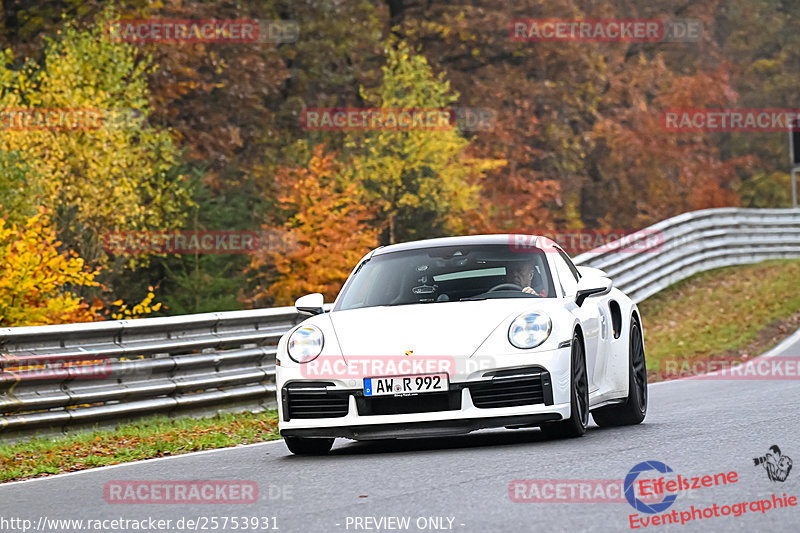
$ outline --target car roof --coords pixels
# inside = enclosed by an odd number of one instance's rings
[[[484,235],[461,236],[430,239],[401,243],[385,246],[374,250],[373,255],[380,255],[388,253],[410,250],[428,248],[453,246],[497,244],[516,246],[521,245],[527,248],[534,247],[550,247],[557,244],[547,237],[523,234],[488,234]]]

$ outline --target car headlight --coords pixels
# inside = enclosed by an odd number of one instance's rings
[[[315,359],[321,353],[324,342],[324,338],[322,333],[317,327],[309,325],[301,327],[294,331],[288,340],[287,346],[290,358],[296,362],[301,363],[307,363]]]
[[[529,349],[541,345],[548,337],[551,331],[552,324],[550,319],[547,315],[539,313],[532,312],[520,315],[512,322],[509,328],[508,333],[509,342],[514,346],[521,349]]]

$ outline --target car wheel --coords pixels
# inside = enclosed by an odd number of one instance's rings
[[[576,330],[572,340],[571,361],[571,393],[570,400],[571,404],[570,417],[565,420],[553,423],[544,424],[540,427],[546,435],[556,438],[570,438],[582,436],[586,431],[589,415],[589,404],[588,381],[583,344],[579,335]]]
[[[335,438],[317,438],[287,437],[283,438],[289,450],[296,455],[323,455],[328,453],[332,447]]]
[[[648,392],[647,387],[647,377],[643,339],[638,319],[634,318],[631,323],[631,327],[629,343],[629,392],[625,403],[603,407],[592,412],[593,419],[600,427],[611,427],[640,424],[646,416]]]

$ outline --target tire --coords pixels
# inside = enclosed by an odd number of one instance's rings
[[[334,442],[335,438],[317,438],[287,437],[283,438],[289,450],[296,455],[326,455],[330,450]]]
[[[584,348],[580,336],[577,331],[573,334],[571,355],[570,404],[570,417],[562,421],[542,425],[541,429],[548,437],[557,438],[573,438],[582,436],[586,432],[589,416],[589,404],[588,381]]]
[[[642,422],[646,416],[648,395],[647,386],[647,376],[645,354],[640,324],[634,317],[631,322],[631,328],[629,340],[629,392],[625,403],[600,408],[592,412],[593,418],[597,425],[603,427],[615,427],[638,424]]]

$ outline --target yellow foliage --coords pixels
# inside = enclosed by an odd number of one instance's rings
[[[5,326],[41,325],[58,323],[91,321],[99,318],[97,304],[89,305],[70,292],[69,288],[75,286],[99,286],[95,279],[98,271],[87,271],[83,260],[74,253],[60,253],[57,249],[59,243],[43,209],[20,226],[7,224],[6,220],[0,218],[0,325]]]
[[[76,287],[101,287],[96,280],[99,270],[89,271],[84,260],[73,251],[61,252],[58,248],[63,244],[57,239],[45,209],[40,208],[38,213],[21,225],[9,224],[7,220],[0,218],[0,326],[9,327],[84,322],[103,320],[107,314],[116,319],[136,318],[160,310],[162,303],[153,303],[155,296],[152,287],[143,301],[131,308],[121,300],[111,303],[119,309],[101,311],[106,306],[97,298],[90,304],[70,290]]]
[[[154,128],[147,121],[150,110],[147,74],[153,59],[139,52],[135,45],[109,42],[103,35],[104,21],[113,15],[107,11],[90,30],[79,30],[69,24],[57,40],[46,40],[42,66],[30,59],[20,67],[10,51],[0,52],[0,110],[24,110],[25,116],[47,110],[67,120],[76,129],[60,129],[56,127],[26,127],[6,128],[0,134],[0,150],[16,155],[30,167],[29,179],[36,180],[36,202],[55,214],[58,206],[70,206],[70,214],[53,220],[59,232],[70,230],[79,234],[89,229],[86,239],[101,238],[105,232],[121,228],[176,227],[181,221],[183,208],[190,202],[181,176],[174,175],[179,154],[167,130]],[[86,254],[97,254],[95,247],[85,246]],[[99,257],[84,255],[89,262]]]

